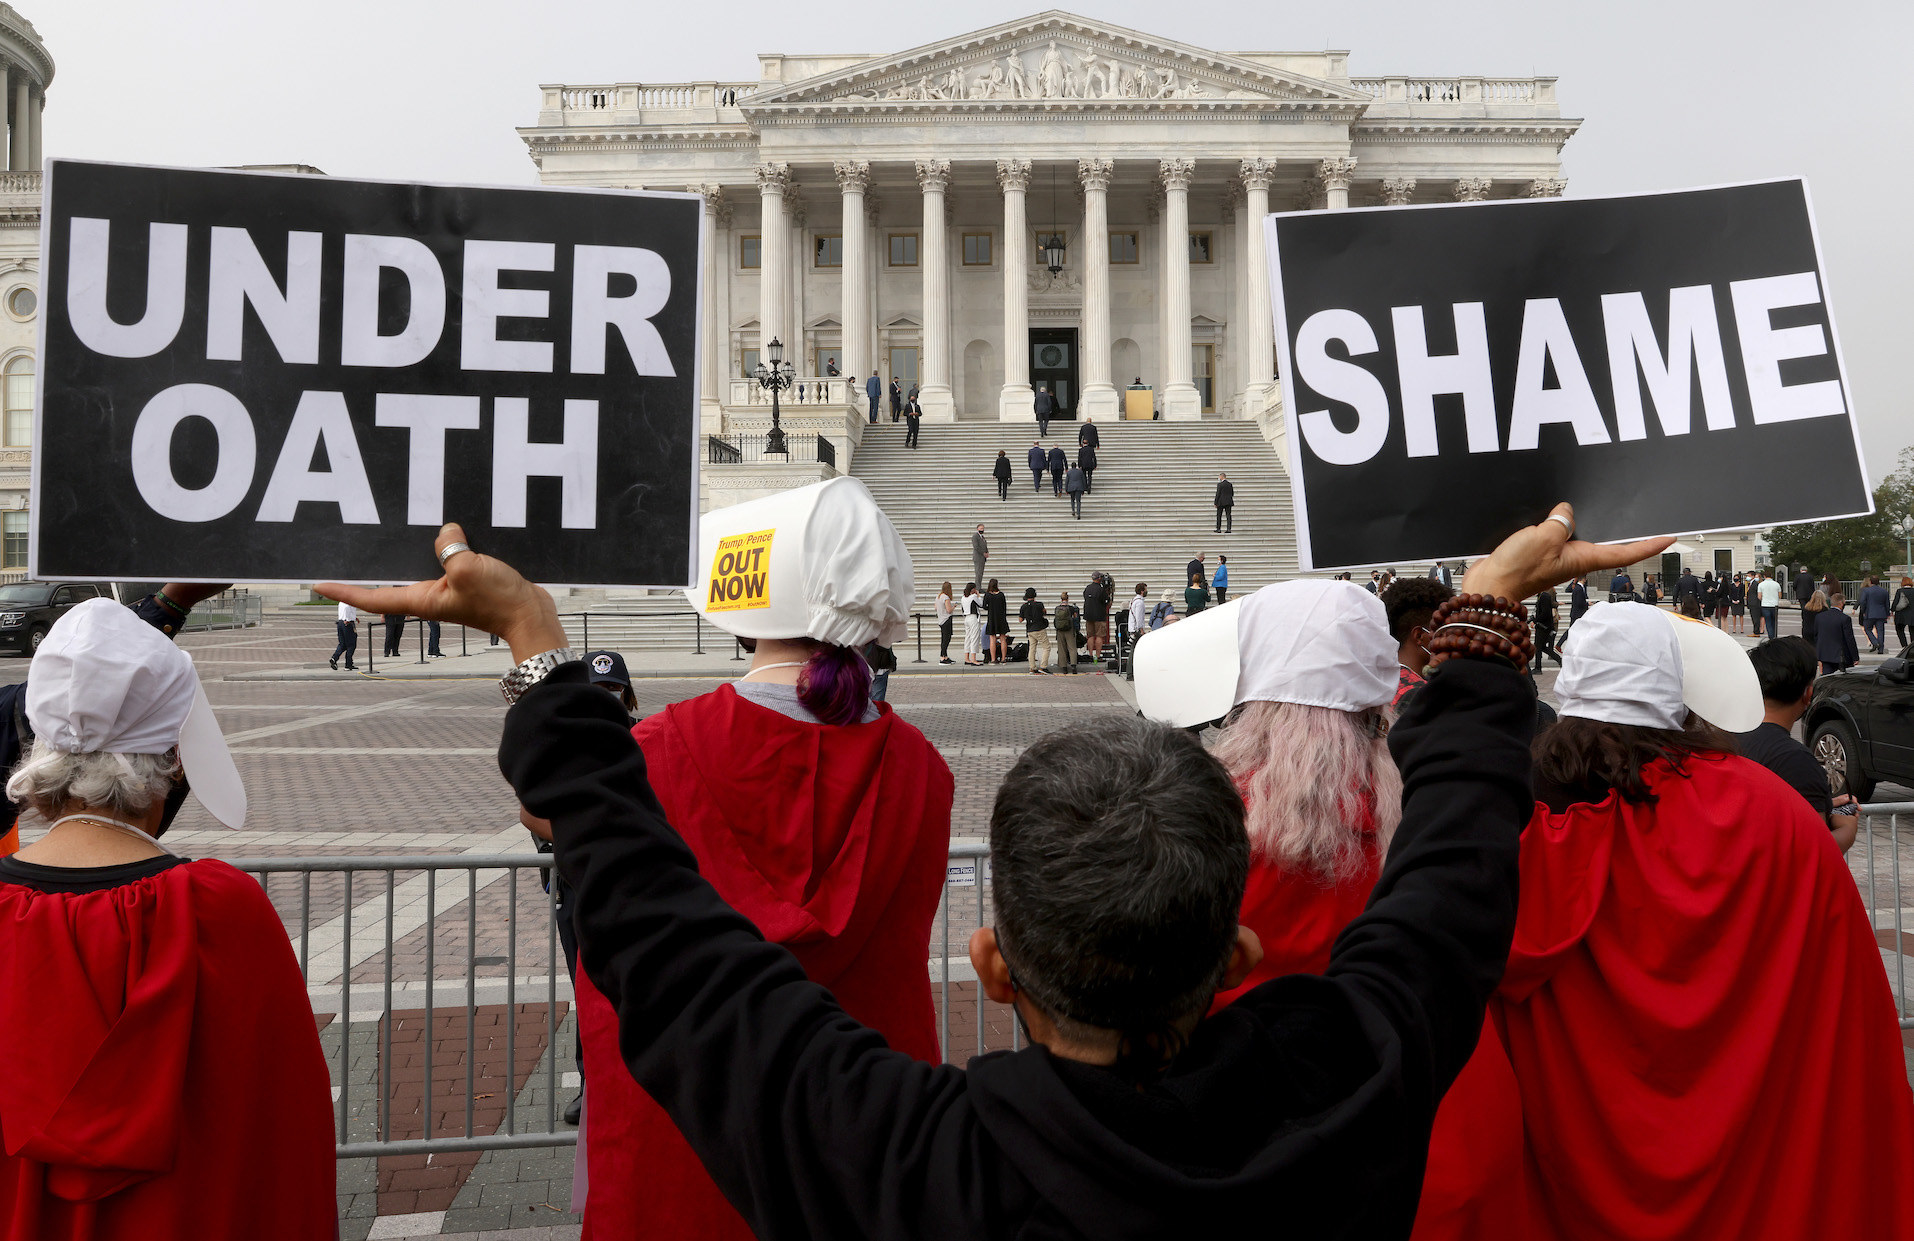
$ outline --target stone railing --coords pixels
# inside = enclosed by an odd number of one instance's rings
[[[1536,109],[1540,114],[1556,115],[1555,78],[1508,79],[1459,77],[1450,78],[1385,77],[1351,80],[1353,88],[1376,97],[1379,105],[1438,106],[1461,108],[1516,107]]]
[[[546,126],[617,123],[634,124],[704,120],[739,120],[735,108],[759,89],[759,82],[705,82],[658,84],[625,83],[543,86],[539,125]]]
[[[790,389],[780,393],[779,402],[784,410],[815,405],[842,405],[856,402],[860,395],[850,379],[840,377],[799,376]],[[731,379],[725,403],[732,406],[757,405],[770,406],[770,393],[753,379]]]
[[[11,194],[28,193],[37,195],[42,192],[43,182],[43,173],[39,171],[0,171],[0,194]]]

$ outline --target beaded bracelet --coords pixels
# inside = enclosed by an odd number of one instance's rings
[[[1472,594],[1457,595],[1437,607],[1432,622],[1433,636],[1426,645],[1432,666],[1460,656],[1502,658],[1518,668],[1526,667],[1535,653],[1528,628],[1526,607],[1503,598]]]

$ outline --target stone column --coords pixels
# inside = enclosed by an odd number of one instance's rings
[[[1382,197],[1385,205],[1409,205],[1413,196],[1417,182],[1413,177],[1386,178],[1381,184]]]
[[[1324,189],[1326,208],[1331,210],[1346,209],[1349,204],[1348,192],[1356,161],[1352,158],[1329,158],[1320,162],[1318,174]]]
[[[871,314],[866,273],[868,253],[865,205],[871,170],[866,160],[837,161],[833,167],[842,193],[841,288],[842,344],[839,369],[850,384],[852,397],[861,397],[868,370],[869,335]]]
[[[9,170],[25,170],[28,166],[28,147],[30,95],[31,84],[24,72],[12,77],[13,95],[12,121],[9,148]]]
[[[702,342],[698,360],[701,421],[705,435],[720,434],[722,430],[722,404],[726,385],[723,377],[724,333],[717,313],[719,273],[724,270],[725,255],[719,252],[717,236],[718,218],[726,210],[721,187],[715,184],[692,184],[686,189],[703,197],[703,208],[700,220],[700,247],[703,258],[701,274],[701,310],[698,328]]]
[[[786,316],[788,308],[787,275],[788,226],[784,211],[785,192],[791,182],[789,165],[781,163],[764,163],[756,169],[761,201],[760,262],[759,360],[768,364],[768,345],[774,337],[786,346],[788,359],[791,342],[786,337]]]
[[[787,247],[787,289],[789,304],[785,317],[786,326],[791,335],[784,338],[786,346],[785,356],[795,367],[799,377],[815,374],[818,368],[813,358],[806,327],[808,319],[805,308],[806,278],[811,269],[811,258],[806,245],[806,209],[799,186],[793,184],[785,193],[785,210],[790,229]]]
[[[1278,163],[1273,159],[1251,158],[1242,160],[1238,169],[1245,188],[1249,228],[1245,275],[1249,293],[1250,318],[1247,337],[1250,353],[1247,366],[1246,416],[1258,416],[1275,397],[1273,354],[1273,314],[1264,220],[1269,211],[1268,191]]]
[[[1558,178],[1541,178],[1530,182],[1525,191],[1525,197],[1534,198],[1544,198],[1561,197],[1566,189],[1566,180]]]
[[[1003,262],[1004,383],[999,396],[999,418],[1004,421],[1028,421],[1033,417],[1034,395],[1029,379],[1028,282],[1032,243],[1027,222],[1026,194],[1031,172],[1030,160],[997,160],[997,174],[1004,195]]]
[[[1192,381],[1192,354],[1188,208],[1188,187],[1193,171],[1193,160],[1184,159],[1161,159],[1158,173],[1166,194],[1165,226],[1169,267],[1166,302],[1169,333],[1166,351],[1166,382],[1163,407],[1165,420],[1193,420],[1201,418],[1201,399]]]
[[[1105,159],[1080,159],[1079,176],[1084,195],[1083,256],[1083,335],[1080,344],[1081,372],[1080,412],[1088,416],[1114,418],[1118,411],[1118,395],[1111,376],[1111,323],[1107,191],[1113,172],[1113,161]]]
[[[1247,261],[1246,224],[1238,209],[1235,185],[1225,188],[1221,198],[1219,216],[1222,229],[1219,236],[1227,238],[1227,250],[1219,245],[1215,259],[1224,278],[1227,298],[1226,333],[1218,350],[1213,386],[1216,410],[1221,414],[1229,401],[1246,389],[1248,380],[1244,367],[1247,360],[1244,347],[1248,297],[1246,285]]]
[[[43,90],[34,94],[28,114],[28,166],[31,171],[42,171],[42,117],[45,102]]]
[[[6,156],[7,105],[10,98],[11,70],[4,63],[0,63],[0,159]],[[11,168],[11,163],[8,159],[8,167]]]
[[[1484,177],[1465,177],[1457,180],[1454,189],[1455,200],[1459,202],[1483,201],[1487,199],[1492,188],[1492,180]]]
[[[955,421],[954,397],[951,386],[949,356],[949,250],[947,239],[946,192],[950,177],[949,160],[918,160],[915,165],[923,202],[919,257],[923,298],[923,338],[920,359],[920,402],[928,421],[943,422]]]

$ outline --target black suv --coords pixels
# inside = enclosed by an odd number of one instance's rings
[[[1914,784],[1914,667],[1904,658],[1889,658],[1872,669],[1856,668],[1819,677],[1815,684],[1815,694],[1804,722],[1810,748],[1827,772],[1833,793],[1850,792],[1857,800],[1868,801],[1878,783]]]
[[[0,586],[0,650],[32,656],[55,620],[83,600],[101,597],[118,600],[119,596],[113,583],[91,582],[48,582],[26,581]]]

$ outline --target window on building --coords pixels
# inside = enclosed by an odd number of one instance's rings
[[[813,266],[819,268],[841,268],[843,264],[843,244],[841,235],[818,234],[813,239]]]
[[[963,252],[963,264],[967,266],[989,266],[993,263],[992,235],[988,233],[965,233],[962,238]]]
[[[1189,261],[1193,264],[1209,264],[1213,262],[1212,251],[1212,235],[1208,232],[1192,232],[1189,236]]]
[[[1726,576],[1731,578],[1734,571],[1733,562],[1733,550],[1729,548],[1715,548],[1713,554],[1715,571],[1717,578]]]
[[[918,235],[914,233],[893,233],[888,236],[889,267],[918,267]]]
[[[37,293],[33,288],[26,286],[15,287],[7,296],[6,303],[8,311],[15,317],[23,320],[32,318],[37,309]]]
[[[1193,382],[1200,395],[1202,412],[1209,413],[1214,412],[1214,346],[1209,344],[1194,344],[1192,362]]]
[[[27,567],[27,554],[29,515],[26,511],[11,510],[4,513],[4,527],[3,542],[0,546],[0,568],[10,569],[23,569]]]
[[[1140,261],[1139,238],[1137,232],[1112,232],[1109,236],[1109,262],[1114,265],[1137,265]]]
[[[7,447],[26,447],[31,445],[32,437],[34,390],[34,363],[31,355],[21,355],[7,364],[4,375],[4,438]]]
[[[741,269],[761,269],[761,238],[757,235],[744,235],[739,237],[739,257],[738,264]]]
[[[760,356],[758,348],[745,348],[740,351],[740,376],[746,378],[753,378]]]

